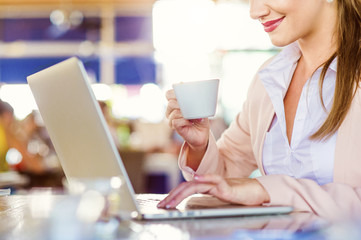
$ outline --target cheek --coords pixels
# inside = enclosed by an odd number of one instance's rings
[[[284,21],[279,27],[276,31],[269,33],[270,41],[271,39],[272,44],[278,47],[282,47],[287,45],[295,41],[299,38],[299,36],[295,30],[295,28],[293,25],[289,24],[289,21],[286,21],[286,18]]]
[[[311,7],[307,9],[303,8],[301,11],[294,12],[293,16],[289,19],[289,25],[293,32],[301,37],[305,35],[307,35],[315,29],[318,24],[319,26],[320,18],[322,21],[322,17],[320,17],[322,10],[322,9],[316,7],[312,8]]]
[[[314,27],[314,19],[308,18],[310,19],[300,17],[300,18],[296,17],[292,18],[291,17],[285,18],[285,19],[276,31],[269,33],[270,41],[271,39],[272,44],[278,47],[282,47],[287,45],[298,40],[298,39],[307,37],[312,31]]]

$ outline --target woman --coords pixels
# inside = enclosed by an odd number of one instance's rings
[[[11,126],[14,120],[14,111],[12,107],[9,103],[0,100],[0,172],[4,172],[9,171],[9,166],[6,160],[6,156],[8,149],[9,151],[8,137]]]
[[[252,18],[260,21],[275,46],[284,47],[282,51],[263,65],[256,75],[249,89],[248,97],[241,112],[224,133],[217,143],[210,132],[208,119],[188,120],[182,118],[173,90],[167,92],[168,105],[167,112],[170,126],[178,132],[185,140],[179,159],[184,176],[188,181],[175,188],[158,206],[164,208],[174,208],[185,198],[195,193],[204,193],[213,195],[225,201],[239,204],[252,205],[264,204],[275,205],[292,205],[298,211],[309,211],[329,219],[337,219],[343,215],[361,214],[361,92],[360,88],[361,70],[361,2],[357,0],[250,0],[250,14]],[[255,180],[247,177],[258,167],[263,175]]]

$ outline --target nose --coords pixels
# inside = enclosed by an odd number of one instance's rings
[[[269,14],[269,9],[265,3],[265,1],[263,0],[249,0],[250,10],[250,17],[253,19],[258,20],[256,19],[261,19]]]

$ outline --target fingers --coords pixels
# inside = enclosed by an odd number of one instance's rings
[[[194,194],[201,193],[205,194],[209,192],[213,187],[213,185],[212,184],[202,183],[196,183],[192,184],[187,188],[175,195],[170,196],[171,200],[170,202],[166,204],[166,208],[174,208],[185,199],[190,196]]]
[[[200,183],[193,181],[191,182],[185,182],[181,184],[170,192],[167,197],[158,204],[158,207],[163,208],[174,208],[181,202],[186,198],[194,194],[199,193],[206,193],[214,186],[211,184],[204,183]]]
[[[196,193],[207,193],[211,191],[217,185],[222,186],[225,182],[221,176],[213,174],[207,174],[202,176],[196,175],[193,181],[187,182],[182,183],[171,191],[165,199],[158,204],[158,207],[163,208],[174,208],[182,201],[186,198]]]
[[[166,116],[169,120],[169,125],[171,128],[176,130],[185,126],[191,126],[193,123],[190,121],[186,119],[184,119],[180,109],[177,101],[171,98],[168,103],[168,105],[166,111]]]
[[[176,119],[172,119],[170,122],[170,126],[174,129],[182,133],[181,128],[188,126],[192,126],[193,125],[190,121],[183,118],[180,118]]]
[[[158,207],[163,208],[174,208],[186,198],[196,193],[200,193],[209,194],[227,202],[246,205],[258,205],[270,201],[270,198],[267,192],[257,180],[253,179],[243,178],[225,179],[219,175],[209,174],[199,176],[195,176],[193,181],[185,182],[181,184],[170,192],[167,197],[158,204]]]
[[[199,124],[205,121],[205,118],[200,118],[198,119],[191,119],[190,121],[194,124]]]
[[[174,99],[170,99],[169,98],[168,103],[166,111],[166,117],[169,118],[173,111],[179,111],[180,114],[180,108],[177,101]]]
[[[169,126],[173,129],[178,130],[176,129],[181,128],[185,126],[189,126],[193,124],[188,120],[184,119],[182,114],[180,110],[178,109],[173,109],[171,113],[170,113],[168,117],[169,121]]]
[[[180,184],[169,192],[167,198],[170,196],[176,195],[180,192],[186,189],[191,182],[184,182]]]
[[[224,182],[224,177],[223,179],[220,175],[212,174],[206,174],[204,175],[196,175],[194,176],[194,180],[196,180],[198,182],[206,182],[214,184],[220,184],[223,180]]]
[[[166,92],[166,97],[168,101],[172,99],[176,99],[176,95],[175,94],[174,89],[171,89]]]
[[[171,201],[173,204],[173,197],[178,195],[178,194],[186,189],[190,183],[191,182],[184,182],[180,184],[175,188],[171,190],[166,198],[160,202],[157,206],[161,208],[169,208]]]
[[[166,116],[169,120],[169,124],[171,128],[176,129],[191,124],[188,120],[184,119],[182,114],[180,110],[180,108],[173,89],[166,91],[166,97],[168,101],[168,103],[166,111]]]

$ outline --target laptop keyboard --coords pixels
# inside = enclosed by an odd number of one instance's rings
[[[136,199],[140,207],[156,207],[159,202],[167,196],[166,194],[138,194],[137,196],[136,194]]]
[[[159,202],[159,200],[153,199],[137,199],[137,201],[140,207],[156,207]]]

